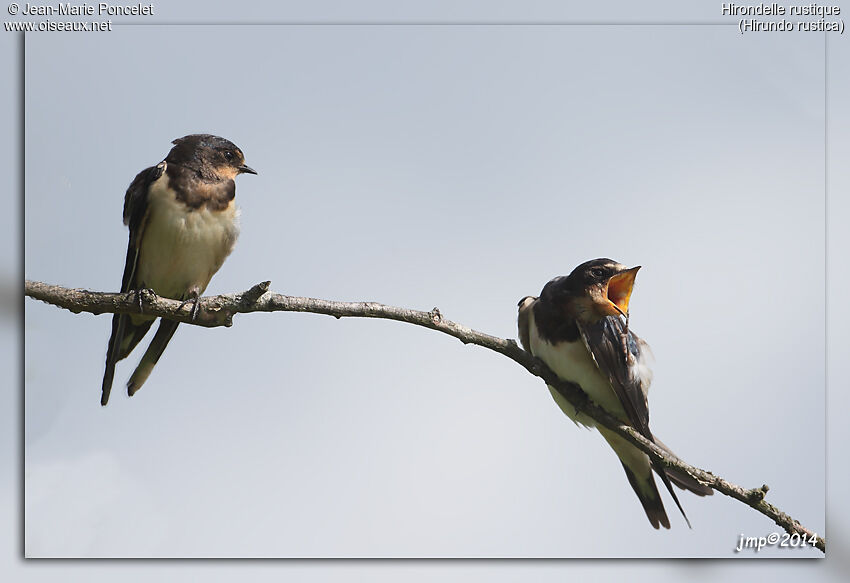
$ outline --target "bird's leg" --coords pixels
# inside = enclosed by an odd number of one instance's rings
[[[184,305],[185,305],[191,301],[193,304],[191,311],[191,320],[194,322],[196,319],[199,312],[199,292],[197,288],[192,288],[189,292],[187,298],[181,302],[178,311],[182,309]]]
[[[143,312],[143,304],[142,297],[143,293],[152,294],[155,299],[156,295],[154,290],[143,285],[136,289],[131,291],[134,293],[138,305],[139,313],[142,314]]]

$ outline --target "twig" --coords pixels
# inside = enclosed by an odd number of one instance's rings
[[[723,494],[736,499],[765,515],[790,534],[804,535],[810,539],[816,536],[816,547],[825,553],[825,540],[765,500],[768,487],[745,489],[709,472],[688,464],[658,447],[631,427],[622,423],[592,402],[578,385],[560,380],[544,363],[521,349],[514,340],[500,338],[476,331],[444,318],[437,307],[428,312],[390,306],[372,302],[342,302],[269,293],[270,281],[263,282],[244,292],[200,298],[200,310],[195,321],[191,321],[191,307],[176,300],[159,297],[149,292],[107,293],[68,288],[27,280],[25,284],[25,295],[75,312],[139,314],[157,316],[206,327],[231,326],[234,314],[260,312],[304,312],[328,315],[336,318],[355,317],[390,319],[428,328],[453,336],[465,344],[474,344],[497,352],[513,360],[557,390],[575,407],[605,427],[616,432],[664,466],[685,472],[700,482]]]

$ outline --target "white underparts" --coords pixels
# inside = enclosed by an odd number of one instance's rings
[[[233,199],[225,210],[211,211],[205,205],[198,209],[191,209],[177,200],[168,186],[168,176],[164,172],[161,177],[151,185],[148,198],[148,215],[143,234],[137,269],[137,280],[160,296],[178,299],[187,297],[191,292],[203,293],[212,277],[218,270],[232,250],[239,233],[238,210]]]
[[[585,345],[582,341],[570,342],[561,342],[554,345],[541,338],[538,332],[534,318],[530,318],[530,337],[531,353],[545,362],[561,379],[579,384],[591,399],[606,410],[618,417],[625,418],[625,412],[607,377],[602,374]],[[574,421],[590,427],[595,426],[594,420],[584,415],[577,413],[574,407],[556,391],[550,387],[553,397],[564,413]]]

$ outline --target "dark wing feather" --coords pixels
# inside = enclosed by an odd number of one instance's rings
[[[526,352],[531,353],[530,346],[530,318],[534,304],[538,298],[533,296],[526,296],[519,301],[518,306],[518,333],[521,345]]]
[[[166,167],[166,163],[162,162],[156,166],[145,169],[137,175],[130,185],[125,195],[123,214],[123,221],[129,228],[129,240],[121,291],[126,292],[137,288],[138,282],[135,282],[135,274],[138,261],[138,254],[147,216],[147,209],[148,193],[150,185],[161,177]]]
[[[649,428],[649,413],[646,393],[637,372],[637,362],[640,357],[640,339],[628,330],[620,317],[608,316],[592,324],[577,323],[583,339],[601,372],[607,376],[628,417],[629,423],[651,442],[655,443],[655,439]],[[661,479],[690,528],[690,523],[672,487],[670,479],[663,466],[652,460],[651,465]]]
[[[630,331],[626,332],[623,321],[618,317],[608,316],[593,324],[585,324],[577,321],[584,341],[594,358],[601,372],[607,376],[628,417],[629,422],[646,438],[652,440],[652,436],[649,429],[649,413],[646,393],[635,370],[640,354],[639,339]]]
[[[160,177],[166,168],[164,162],[140,172],[129,186],[125,195],[123,214],[124,224],[129,227],[129,239],[124,271],[122,279],[121,292],[125,293],[140,287],[135,279],[140,245],[147,215],[147,198],[150,185]],[[150,328],[153,320],[146,320],[137,325],[133,323],[127,315],[114,314],[112,324],[112,328],[106,356],[106,366],[102,383],[101,405],[106,405],[110,395],[116,363],[127,356]]]

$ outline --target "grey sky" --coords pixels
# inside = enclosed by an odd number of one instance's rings
[[[172,138],[204,130],[236,141],[259,174],[238,179],[243,235],[207,292],[239,291],[268,278],[279,293],[440,309],[445,316],[491,334],[515,338],[515,302],[586,259],[603,256],[642,266],[633,296],[631,325],[652,345],[656,359],[650,406],[653,430],[684,459],[745,486],[770,485],[770,500],[818,532],[824,532],[824,39],[819,34],[739,35],[733,27],[459,26],[136,26],[99,36],[31,34],[27,38],[25,277],[76,287],[117,289],[127,240],[120,218],[123,191],[137,171],[164,158]],[[31,556],[330,556],[730,557],[740,534],[763,535],[778,528],[752,510],[727,498],[680,496],[695,529],[689,531],[668,497],[672,531],[652,531],[614,456],[596,433],[577,429],[558,409],[543,384],[508,360],[429,331],[396,323],[289,314],[241,316],[227,331],[181,327],[144,389],[130,400],[120,390],[141,354],[119,364],[113,400],[104,410],[97,403],[110,318],[73,314],[28,300],[25,331],[26,551]],[[819,556],[817,552],[769,549],[759,556]],[[720,20],[713,8],[689,18]]]

